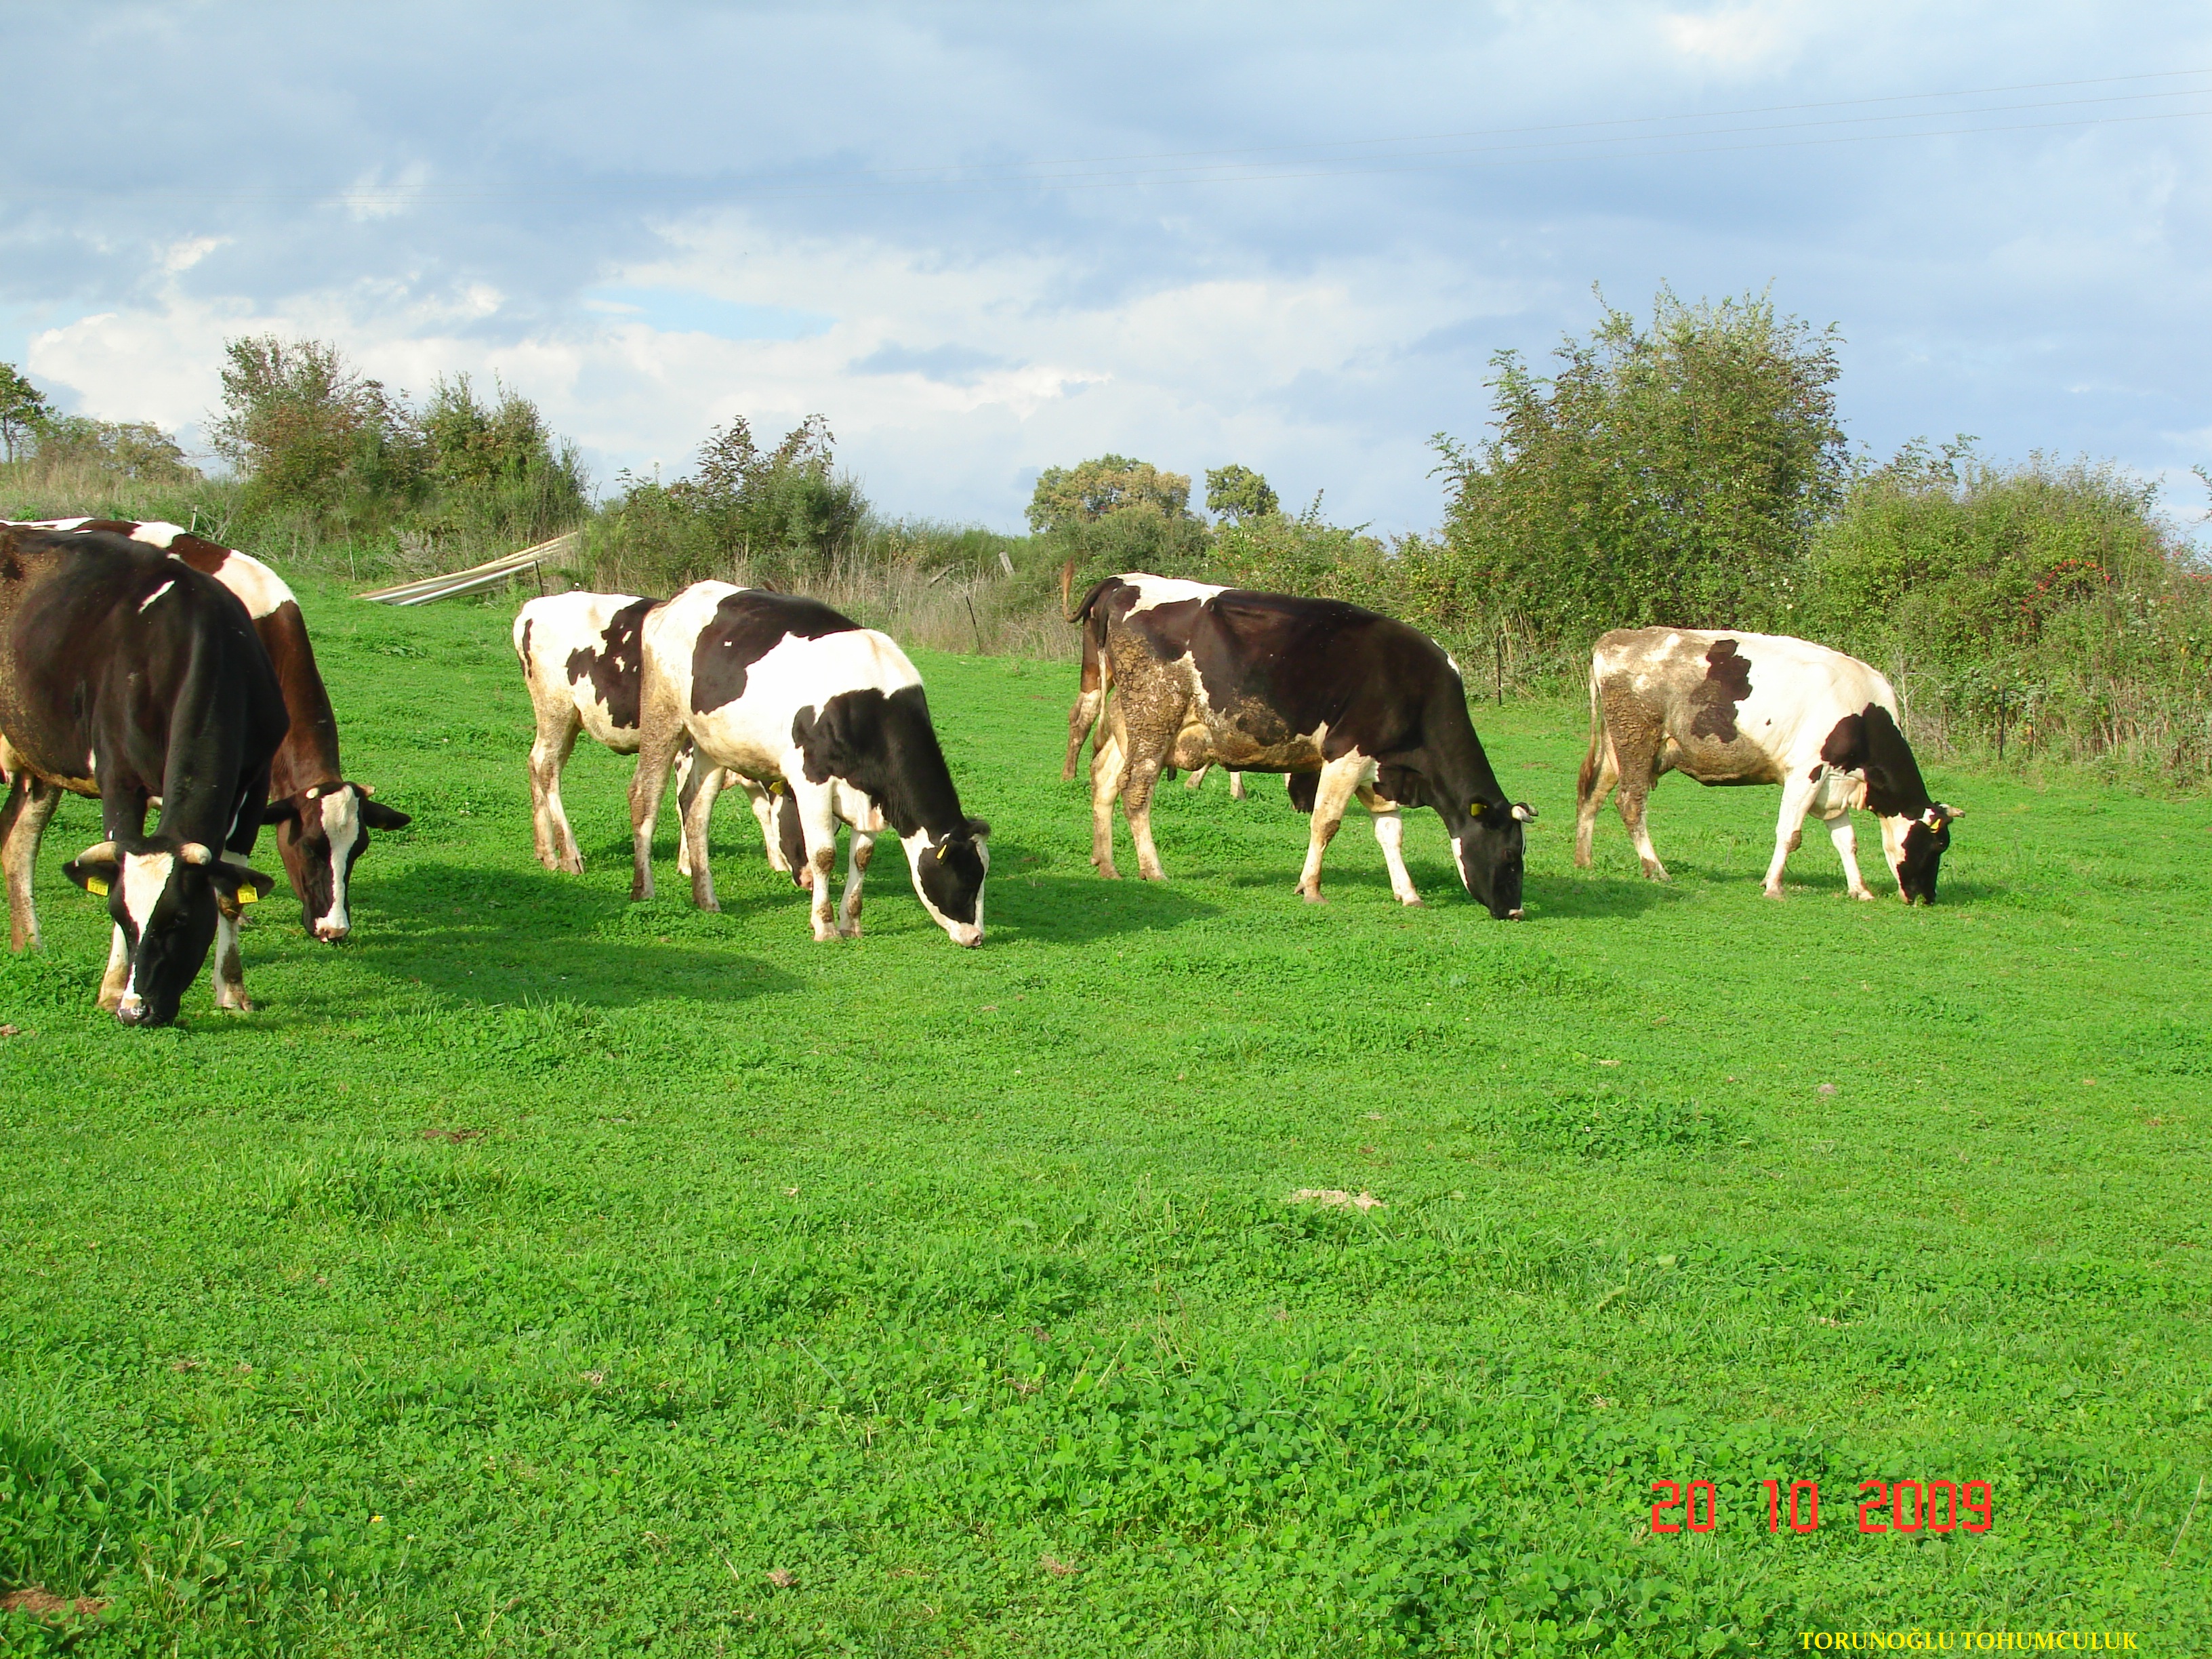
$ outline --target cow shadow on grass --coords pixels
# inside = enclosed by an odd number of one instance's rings
[[[744,912],[775,902],[766,893],[724,894],[725,915],[692,909],[686,891],[636,906],[603,875],[582,877],[429,863],[413,865],[343,949],[349,958],[382,975],[469,1001],[515,1004],[535,999],[613,1007],[675,1000],[729,1004],[803,987],[799,978],[735,947],[732,935]]]
[[[1074,866],[1006,837],[994,836],[991,844],[991,872],[986,891],[987,951],[993,939],[1012,938],[1043,942],[1085,943],[1129,933],[1166,931],[1220,913],[1185,883],[1143,881],[1133,877],[1133,856],[1123,862],[1123,880],[1103,879],[1079,859]]]
[[[1594,872],[1580,872],[1567,875],[1530,876],[1525,882],[1524,900],[1534,917],[1564,921],[1607,920],[1640,915],[1684,901],[1690,896],[1679,875],[1674,883],[1654,882],[1640,875],[1616,875]]]

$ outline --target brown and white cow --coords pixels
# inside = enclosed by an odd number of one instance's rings
[[[965,815],[933,725],[920,677],[895,641],[811,599],[708,580],[692,585],[645,617],[641,757],[631,787],[635,900],[652,897],[651,836],[670,765],[687,739],[707,765],[788,792],[811,880],[811,925],[817,941],[858,935],[860,888],[877,827],[885,825],[901,839],[916,893],[927,911],[957,945],[981,943],[988,823]],[[702,909],[716,908],[702,811],[685,814],[694,900]],[[844,896],[834,911],[830,892],[838,818],[854,824]]]
[[[35,941],[28,896],[40,836],[61,790],[99,797],[106,836],[64,867],[76,885],[107,899],[114,937],[99,1003],[127,1024],[160,1025],[174,1019],[181,996],[213,948],[216,1006],[247,1009],[237,942],[238,907],[266,893],[271,880],[245,864],[260,830],[272,759],[285,735],[288,716],[279,683],[245,608],[226,586],[116,532],[72,533],[0,525],[0,762],[10,776],[0,837],[16,947]],[[161,812],[153,835],[145,834],[146,814],[157,799]]]
[[[1809,814],[1827,823],[1853,897],[1872,900],[1857,866],[1851,810],[1861,807],[1879,817],[1887,858],[1905,903],[1933,903],[1950,823],[1963,811],[1931,799],[1898,720],[1898,699],[1887,679],[1866,663],[1801,639],[1740,632],[1652,628],[1607,632],[1595,645],[1590,677],[1591,742],[1578,779],[1575,862],[1588,867],[1596,814],[1617,784],[1619,809],[1648,878],[1668,880],[1644,822],[1648,796],[1661,775],[1678,770],[1707,786],[1780,785],[1783,791],[1774,852],[1763,884],[1767,896],[1780,897],[1787,856],[1801,844],[1802,823]]]
[[[220,544],[173,524],[79,518],[46,521],[41,527],[72,532],[107,532],[158,550],[224,584],[246,606],[282,688],[291,725],[272,764],[266,820],[276,826],[278,849],[310,934],[327,943],[344,939],[351,931],[350,882],[354,866],[369,845],[369,830],[398,830],[410,823],[410,817],[372,799],[373,790],[343,777],[337,720],[293,590],[270,567],[242,551]]]
[[[1113,878],[1112,809],[1119,798],[1135,841],[1142,877],[1164,878],[1148,822],[1151,795],[1164,769],[1206,767],[1315,775],[1310,848],[1297,890],[1319,903],[1322,857],[1354,793],[1370,810],[1395,895],[1407,905],[1422,902],[1402,861],[1402,807],[1431,805],[1444,820],[1464,886],[1498,919],[1519,918],[1522,909],[1523,826],[1536,812],[1506,799],[1473,727],[1458,668],[1436,642],[1406,624],[1339,601],[1258,592],[1127,572],[1098,582],[1071,616],[1085,628],[1084,681],[1070,720],[1069,771],[1083,735],[1104,710],[1092,761],[1094,866]]]

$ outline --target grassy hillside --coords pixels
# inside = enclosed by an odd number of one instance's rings
[[[580,749],[566,790],[588,872],[553,878],[530,859],[526,700],[495,607],[390,611],[304,592],[346,732],[349,772],[416,817],[362,865],[353,942],[313,945],[279,895],[247,930],[251,1017],[216,1017],[203,981],[175,1030],[127,1032],[92,1008],[107,922],[58,870],[97,830],[88,803],[66,804],[40,863],[46,951],[0,963],[1,1121],[16,1153],[0,1203],[10,1285],[0,1325],[0,1587],[96,1597],[99,1653],[1797,1653],[1805,1630],[2132,1628],[2145,1653],[2212,1652],[2212,1504],[2176,1540],[2212,1456],[2206,1091],[2212,1076],[2212,807],[1935,769],[1930,786],[1965,807],[1938,908],[1850,904],[1825,837],[1808,837],[1782,904],[1760,898],[1775,795],[1663,785],[1653,830],[1676,882],[1646,884],[1610,815],[1593,872],[1569,868],[1579,708],[1476,710],[1508,788],[1537,804],[1526,925],[1494,924],[1458,891],[1432,815],[1407,837],[1428,908],[1401,911],[1358,822],[1331,849],[1325,908],[1292,894],[1304,828],[1267,780],[1247,803],[1164,788],[1155,820],[1170,884],[1103,884],[1089,871],[1084,787],[1057,779],[1073,671],[1008,659],[921,659],[964,803],[996,825],[985,947],[951,947],[882,858],[860,943],[821,946],[737,807],[719,821],[720,915],[688,908],[664,814],[660,901],[628,903],[626,762]],[[1990,1481],[1996,1522],[1978,1537],[1860,1534],[1866,1478]],[[1653,1536],[1652,1481],[1715,1482],[1713,1532]],[[1819,1482],[1821,1528],[1770,1534],[1761,1480]],[[0,1614],[0,1648],[58,1650],[90,1628]],[[1286,1202],[1302,1188],[1372,1194],[1379,1208]]]

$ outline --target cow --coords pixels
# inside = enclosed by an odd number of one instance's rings
[[[99,1004],[126,1024],[153,1026],[173,1021],[183,994],[215,945],[214,985],[218,1008],[248,1009],[238,954],[237,910],[268,892],[274,882],[246,864],[261,826],[272,762],[289,725],[282,688],[245,607],[225,585],[148,545],[112,532],[71,532],[0,526],[0,755],[12,781],[0,818],[0,842],[18,947],[24,945],[33,860],[57,790],[99,796],[106,836],[66,865],[64,873],[84,890],[106,896],[115,931]],[[153,835],[145,834],[145,815],[156,798],[161,813]]]
[[[1297,891],[1319,903],[1322,858],[1354,793],[1370,810],[1395,896],[1408,906],[1422,902],[1402,860],[1402,808],[1427,805],[1443,817],[1465,889],[1499,920],[1522,917],[1525,826],[1536,810],[1507,799],[1475,734],[1458,667],[1437,643],[1408,625],[1340,601],[1225,588],[1135,572],[1104,578],[1069,615],[1085,629],[1084,677],[1070,731],[1103,701],[1103,733],[1092,747],[1093,866],[1114,878],[1112,809],[1118,798],[1133,831],[1141,877],[1164,879],[1148,820],[1152,793],[1163,769],[1218,764],[1237,770],[1291,773],[1294,803],[1303,797],[1298,775],[1313,774],[1310,841]]]
[[[410,816],[373,799],[372,787],[345,781],[340,758],[337,726],[296,598],[276,572],[258,560],[172,523],[81,518],[46,521],[42,527],[75,532],[110,532],[158,550],[224,584],[246,606],[283,689],[290,726],[272,765],[266,820],[276,826],[278,852],[302,910],[303,927],[317,940],[336,944],[351,933],[350,880],[354,867],[370,843],[370,830],[397,830],[410,823]]]
[[[644,619],[640,760],[631,784],[635,900],[652,896],[651,837],[663,787],[677,752],[688,738],[701,762],[789,792],[811,882],[811,923],[817,941],[859,935],[860,889],[872,847],[872,831],[855,824],[844,896],[834,913],[830,893],[837,817],[851,814],[882,823],[901,839],[916,893],[928,914],[957,945],[976,946],[982,939],[989,824],[964,813],[931,720],[920,675],[895,642],[812,599],[704,580],[684,590]],[[694,901],[703,909],[716,908],[701,811],[685,814]]]
[[[1898,720],[1898,701],[1887,678],[1863,661],[1803,640],[1743,632],[1650,628],[1607,632],[1595,644],[1590,674],[1591,738],[1578,779],[1575,863],[1588,867],[1596,814],[1617,785],[1618,807],[1649,878],[1669,879],[1650,842],[1645,817],[1648,796],[1661,775],[1678,770],[1707,786],[1781,785],[1783,793],[1774,852],[1763,884],[1766,896],[1780,898],[1786,859],[1800,844],[1807,815],[1826,821],[1853,898],[1872,900],[1857,866],[1851,810],[1861,807],[1876,815],[1899,896],[1906,904],[1934,902],[1942,856],[1950,843],[1950,823],[1964,811],[1931,799]]]
[[[660,601],[632,594],[577,592],[532,599],[518,612],[511,635],[532,704],[536,732],[529,762],[535,856],[548,871],[580,874],[583,863],[560,793],[561,776],[580,731],[622,756],[638,753],[642,623]],[[712,769],[696,769],[688,743],[677,759],[679,798],[686,819],[702,796],[708,814],[721,789],[734,781],[744,790],[761,830],[771,866],[809,885],[811,868],[793,870],[784,849],[789,837],[777,826],[775,799],[768,787]],[[689,838],[679,843],[679,872],[690,875]]]

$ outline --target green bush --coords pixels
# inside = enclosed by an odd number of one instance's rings
[[[1952,741],[1995,745],[2000,732],[2030,752],[2054,750],[2076,759],[2133,759],[2167,774],[2198,779],[2212,769],[2212,692],[2206,672],[2212,649],[2212,585],[2158,508],[2156,488],[2106,466],[2033,456],[2024,465],[2001,467],[1979,458],[1962,441],[1935,453],[1917,443],[1853,480],[1837,511],[1817,529],[1808,558],[1806,632],[1883,666],[1900,684],[1923,727]]]
[[[834,470],[834,438],[823,416],[816,414],[791,431],[774,450],[761,450],[742,416],[709,434],[699,449],[695,476],[671,483],[622,473],[617,494],[592,526],[592,568],[620,574],[625,590],[666,593],[708,575],[796,588],[824,574],[840,553],[853,544],[867,514],[867,503],[856,482]]]
[[[1763,295],[1688,306],[1662,289],[1649,329],[1610,306],[1588,339],[1564,341],[1552,376],[1538,376],[1510,350],[1495,356],[1496,434],[1475,449],[1441,434],[1434,441],[1451,495],[1439,545],[1423,557],[1419,586],[1426,619],[1447,632],[1484,632],[1504,624],[1547,643],[1582,645],[1608,628],[1664,623],[1779,628],[1792,617],[1808,535],[1837,496],[1844,471],[1844,436],[1835,417],[1836,335],[1779,313]]]

